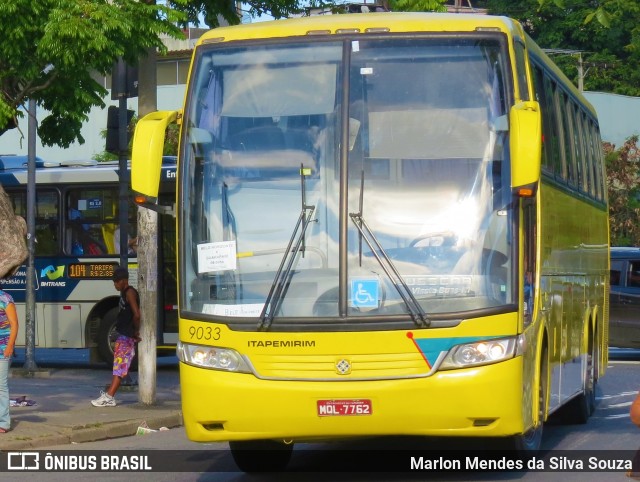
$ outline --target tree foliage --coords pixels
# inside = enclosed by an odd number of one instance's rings
[[[231,25],[239,23],[240,19],[234,3],[226,0],[194,0],[180,1],[169,1],[169,5],[185,14],[185,19],[182,25],[192,24],[199,25],[204,19],[204,23],[212,28],[219,26],[223,20]],[[331,7],[336,4],[336,0],[313,0],[309,1],[295,0],[248,0],[242,2],[243,11],[252,17],[258,17],[264,14],[268,14],[276,19],[285,18],[293,14],[297,14],[309,7]],[[447,10],[444,6],[446,0],[388,0],[384,2],[394,11],[430,11],[443,12]]]
[[[219,27],[224,21],[231,26],[240,23],[241,18],[236,7],[236,2],[225,0],[169,0],[168,4],[185,15],[180,25],[186,26],[190,24],[195,25],[205,24],[211,28]],[[331,6],[334,1],[314,0],[309,2],[298,0],[249,0],[242,2],[242,10],[252,17],[258,17],[264,14],[268,14],[276,19],[284,18],[302,12],[306,7]]]
[[[178,37],[182,35],[175,23],[182,20],[182,15],[166,6],[132,0],[13,0],[0,3],[0,34],[4,41],[0,43],[0,133],[17,125],[27,100],[32,99],[50,113],[40,121],[39,135],[43,144],[67,147],[74,141],[85,142],[79,131],[92,106],[105,106],[102,99],[108,92],[92,77],[93,73],[106,74],[111,71],[114,61],[120,56],[133,63],[150,48],[166,49],[160,38],[162,34]]]
[[[640,177],[640,149],[637,136],[631,136],[620,149],[609,143],[604,143],[605,155],[607,170],[607,178],[609,202],[611,244],[617,246],[640,246],[640,224],[638,220],[640,216],[640,187],[638,182]]]
[[[529,35],[543,48],[580,51],[584,64],[584,89],[636,96],[640,95],[640,3],[635,0],[603,0],[599,1],[569,0],[487,0],[482,2],[491,14],[509,16],[520,21]],[[554,56],[554,60],[575,84],[578,85],[578,56],[574,55]]]
[[[446,8],[444,4],[446,0],[390,0],[389,5],[392,11],[421,11],[428,12],[426,11],[439,12],[446,12]]]

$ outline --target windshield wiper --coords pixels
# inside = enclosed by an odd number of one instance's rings
[[[398,292],[405,304],[409,312],[414,323],[419,327],[426,327],[430,326],[430,320],[415,297],[384,249],[364,220],[363,215],[364,169],[361,176],[361,183],[359,205],[359,212],[349,214],[360,234],[359,244],[360,254],[360,265],[362,261],[362,239],[364,239],[378,262]]]
[[[280,307],[290,283],[293,273],[292,268],[299,252],[304,254],[305,244],[305,233],[307,228],[311,222],[311,218],[315,210],[315,205],[306,205],[305,169],[302,164],[300,168],[301,186],[301,211],[294,229],[292,233],[284,255],[264,304],[260,317],[260,321],[258,325],[258,330],[268,330],[272,322],[275,315]]]

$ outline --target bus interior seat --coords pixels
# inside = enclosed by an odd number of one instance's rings
[[[111,223],[107,224],[103,224],[101,228],[104,242],[104,244],[107,250],[107,254],[117,254],[115,246],[115,233],[118,225]]]
[[[66,253],[76,255],[98,255],[107,253],[107,249],[103,242],[96,239],[84,228],[82,224],[74,224],[67,228],[67,235],[66,237],[69,241],[65,248]]]

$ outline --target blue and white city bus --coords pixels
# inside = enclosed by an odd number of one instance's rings
[[[92,360],[112,361],[110,336],[115,324],[119,296],[111,280],[113,269],[120,262],[118,216],[119,186],[118,163],[90,161],[46,162],[38,158],[36,162],[35,249],[35,348],[90,348]],[[159,312],[158,349],[174,348],[177,340],[175,222],[170,214],[159,214],[158,273]],[[27,217],[27,156],[0,156],[0,183],[9,196],[16,215]],[[14,297],[20,321],[25,319],[26,277],[26,262],[13,277],[0,281],[2,288]],[[165,204],[174,203],[176,164],[169,159],[162,167],[162,194]],[[133,286],[137,281],[137,261],[133,242],[127,258]],[[129,239],[136,240],[136,207],[129,202]],[[25,345],[25,330],[20,330],[17,345]]]

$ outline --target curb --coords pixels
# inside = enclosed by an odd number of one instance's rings
[[[138,419],[118,422],[106,423],[100,426],[71,428],[67,433],[48,436],[31,440],[13,440],[2,443],[1,451],[11,450],[34,449],[51,446],[64,445],[97,441],[120,437],[132,436],[136,434],[138,427],[142,423]],[[176,411],[165,415],[160,415],[153,417],[146,417],[145,420],[149,427],[158,428],[162,427],[173,428],[182,426],[182,411]]]

